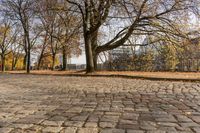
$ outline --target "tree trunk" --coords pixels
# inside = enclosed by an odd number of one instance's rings
[[[92,34],[90,30],[91,28],[91,14],[90,1],[88,0],[85,1],[86,6],[85,10],[86,10],[85,20],[83,21],[84,27],[83,25],[84,37],[85,46],[86,60],[86,73],[93,73],[95,71],[94,67],[93,54],[92,39],[93,41],[92,36]]]
[[[41,63],[42,57],[40,56],[38,61],[37,70],[40,70]]]
[[[88,36],[86,37],[85,38],[85,46],[86,60],[86,65],[87,63],[86,68],[86,73],[93,73],[95,71],[94,66],[93,56],[91,42],[91,38],[92,37]]]
[[[42,51],[39,58],[37,68],[37,70],[40,70],[41,62],[43,58],[44,52],[44,50],[42,50]]]
[[[55,69],[55,64],[56,54],[53,54],[52,57],[52,66],[51,70],[54,71]]]
[[[28,46],[27,53],[28,51],[27,55],[28,53],[27,58],[27,73],[31,73],[30,72],[31,67],[30,69],[31,65],[31,45],[29,36],[29,32],[27,32],[27,40]]]
[[[48,33],[46,31],[46,33],[43,44],[41,53],[38,61],[37,70],[40,70],[41,63],[44,56],[44,54],[46,47],[47,39]]]
[[[63,50],[62,48],[63,52],[62,50],[63,54],[63,60],[62,69],[64,72],[67,68],[67,60],[66,55],[67,57],[66,53],[66,49],[63,45]]]
[[[98,59],[98,54],[94,52],[93,51],[93,56],[94,68],[95,71],[98,70],[98,61],[97,63]]]
[[[16,65],[18,61],[19,57],[18,56],[14,58],[14,61],[12,65],[12,71],[16,69]]]
[[[12,66],[11,70],[14,71],[15,69],[15,55],[13,53],[12,62]]]
[[[26,70],[27,64],[27,55],[26,52],[23,60],[23,70]]]
[[[3,54],[1,57],[1,68],[2,72],[5,72],[5,56]]]
[[[100,29],[98,29],[92,34],[91,41],[92,48],[93,54],[92,52],[93,56],[94,69],[95,71],[99,68],[97,68],[98,63],[97,65],[98,61],[97,63],[98,59],[97,61],[98,57],[98,51],[97,53],[96,49],[98,46],[97,39],[98,41],[98,30]]]
[[[24,64],[24,68],[28,74],[29,72],[30,74],[30,67],[31,63],[30,65],[31,61],[31,56],[30,58],[31,54],[30,56],[31,52],[30,54],[31,47],[30,38],[29,40],[29,35],[28,31],[24,30],[25,36],[25,43],[27,44],[24,44],[28,46],[27,47],[25,50]]]
[[[30,73],[31,61],[30,49],[29,48],[28,53],[27,66],[27,73]]]

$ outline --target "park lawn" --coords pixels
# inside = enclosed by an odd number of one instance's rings
[[[150,78],[173,79],[187,79],[194,80],[192,79],[199,80],[200,80],[200,72],[145,72],[127,71],[98,71],[92,74],[88,74],[95,76],[95,75],[100,76],[123,76],[139,78]],[[31,71],[31,74],[46,75],[61,75],[70,75],[85,76],[85,71],[57,71],[43,70],[37,71],[39,70],[35,70]],[[26,72],[24,71],[9,71],[6,73],[17,74],[22,74]]]

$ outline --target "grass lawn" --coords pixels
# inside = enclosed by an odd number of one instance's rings
[[[191,80],[195,79],[196,80],[200,80],[200,73],[198,72],[144,72],[126,71],[98,71],[91,75],[103,76],[123,76],[139,78],[148,78],[172,79],[187,79]],[[31,74],[49,75],[70,75],[85,76],[85,72],[83,71],[57,71],[43,70],[37,71],[39,70],[35,70],[31,71]],[[18,74],[22,74],[26,72],[24,71],[8,71],[7,73]],[[92,74],[88,74],[90,75]]]

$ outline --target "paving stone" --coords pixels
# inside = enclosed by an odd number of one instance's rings
[[[147,131],[147,133],[166,133],[166,131],[158,130],[156,131]]]
[[[26,129],[29,130],[37,132],[41,132],[44,127],[40,125],[34,125],[31,127]]]
[[[102,129],[100,133],[125,133],[125,130],[121,129]]]
[[[143,121],[139,124],[141,125],[140,128],[144,130],[151,130],[149,131],[153,130],[156,130],[157,129],[156,124],[155,122],[149,121]]]
[[[200,133],[200,127],[195,127],[193,128],[192,128],[195,133]]]
[[[83,121],[87,120],[87,116],[88,118],[87,114],[86,116],[76,116],[72,118],[71,119],[71,120],[76,121]]]
[[[119,116],[106,115],[102,117],[101,120],[103,122],[118,122],[119,118]]]
[[[137,121],[129,120],[125,120],[123,119],[119,121],[119,124],[138,124],[138,122]]]
[[[165,117],[161,118],[163,117],[157,118],[156,117],[156,121],[161,122],[177,122],[177,121],[174,117],[170,116],[172,117]]]
[[[76,127],[67,127],[63,129],[60,133],[76,133],[77,129]]]
[[[104,128],[112,128],[116,127],[117,123],[113,122],[100,122],[99,125],[99,127]]]
[[[64,121],[64,126],[69,127],[82,127],[84,123],[85,122],[77,121],[66,121],[65,123]]]
[[[9,75],[0,74],[0,132],[7,132],[11,129],[10,133],[20,133],[25,132],[30,133],[39,132],[49,132],[72,133],[84,132],[93,133],[126,133],[166,133],[198,133],[200,129],[200,83],[180,82],[158,81],[139,80],[115,78],[79,77],[69,77],[25,75]]]
[[[176,123],[168,122],[158,122],[159,127],[160,126],[171,127],[175,127],[180,126]]]
[[[42,132],[45,133],[50,133],[48,132],[53,133],[57,133],[61,131],[63,129],[60,127],[47,127],[43,129]]]
[[[191,128],[189,127],[184,127],[178,126],[180,127],[176,127],[177,130],[183,132],[192,132]]]
[[[192,120],[186,116],[184,115],[176,115],[177,120],[180,122],[192,122]]]
[[[200,125],[196,123],[192,122],[187,122],[189,123],[179,123],[179,125],[181,125],[183,127],[200,127]]]
[[[12,128],[16,128],[25,129],[29,128],[33,126],[33,124],[17,124],[15,123],[8,126],[8,127]]]
[[[19,119],[16,121],[15,122],[15,123],[24,124],[38,124],[42,121],[45,120],[46,116],[41,116],[29,115],[29,116]]]
[[[56,128],[56,126],[60,127],[64,122],[65,121],[52,121],[46,120],[42,122],[41,125],[48,126],[55,126]]]
[[[9,125],[9,123],[1,121],[0,122],[0,128],[5,127]]]
[[[173,133],[177,133],[177,131],[175,127],[159,127],[158,129],[162,131],[166,131],[170,133],[172,132]]]
[[[98,129],[96,128],[82,128],[78,129],[78,132],[76,133],[98,133]]]
[[[25,131],[21,129],[16,128],[18,129],[14,129],[8,133],[23,133]]]
[[[105,115],[109,115],[120,116],[122,114],[119,112],[105,112]]]
[[[14,128],[8,128],[4,127],[6,128],[0,128],[0,133],[8,133]]]
[[[193,115],[192,120],[198,123],[200,123],[200,116],[194,116]]]
[[[123,113],[122,118],[123,119],[136,120],[138,120],[139,114],[131,113]]]
[[[122,129],[130,129],[137,130],[141,129],[139,125],[140,124],[120,124],[116,126],[117,128]]]
[[[98,127],[98,123],[92,122],[87,122],[86,124],[85,122],[85,127],[93,127],[94,128]]]
[[[67,117],[61,116],[54,116],[49,119],[51,121],[63,121],[67,120]]]
[[[127,133],[144,133],[146,131],[140,130],[127,130]]]

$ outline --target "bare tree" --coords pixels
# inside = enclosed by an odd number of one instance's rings
[[[142,1],[134,0],[82,0],[84,1],[76,0],[65,0],[70,4],[74,5],[74,11],[80,14],[82,18],[83,22],[83,27],[85,43],[86,56],[87,68],[87,72],[92,72],[96,69],[97,61],[98,54],[102,52],[114,49],[125,44],[129,38],[134,37],[134,35],[147,35],[156,33],[157,34],[170,34],[175,36],[179,36],[181,31],[176,26],[173,22],[177,19],[181,18],[182,14],[188,11],[195,6],[194,1],[192,0],[152,0],[154,1],[146,0],[140,0]],[[97,43],[99,39],[98,34],[102,27],[110,23],[116,23],[116,21],[119,28],[118,32],[108,41],[103,44],[99,44]]]

